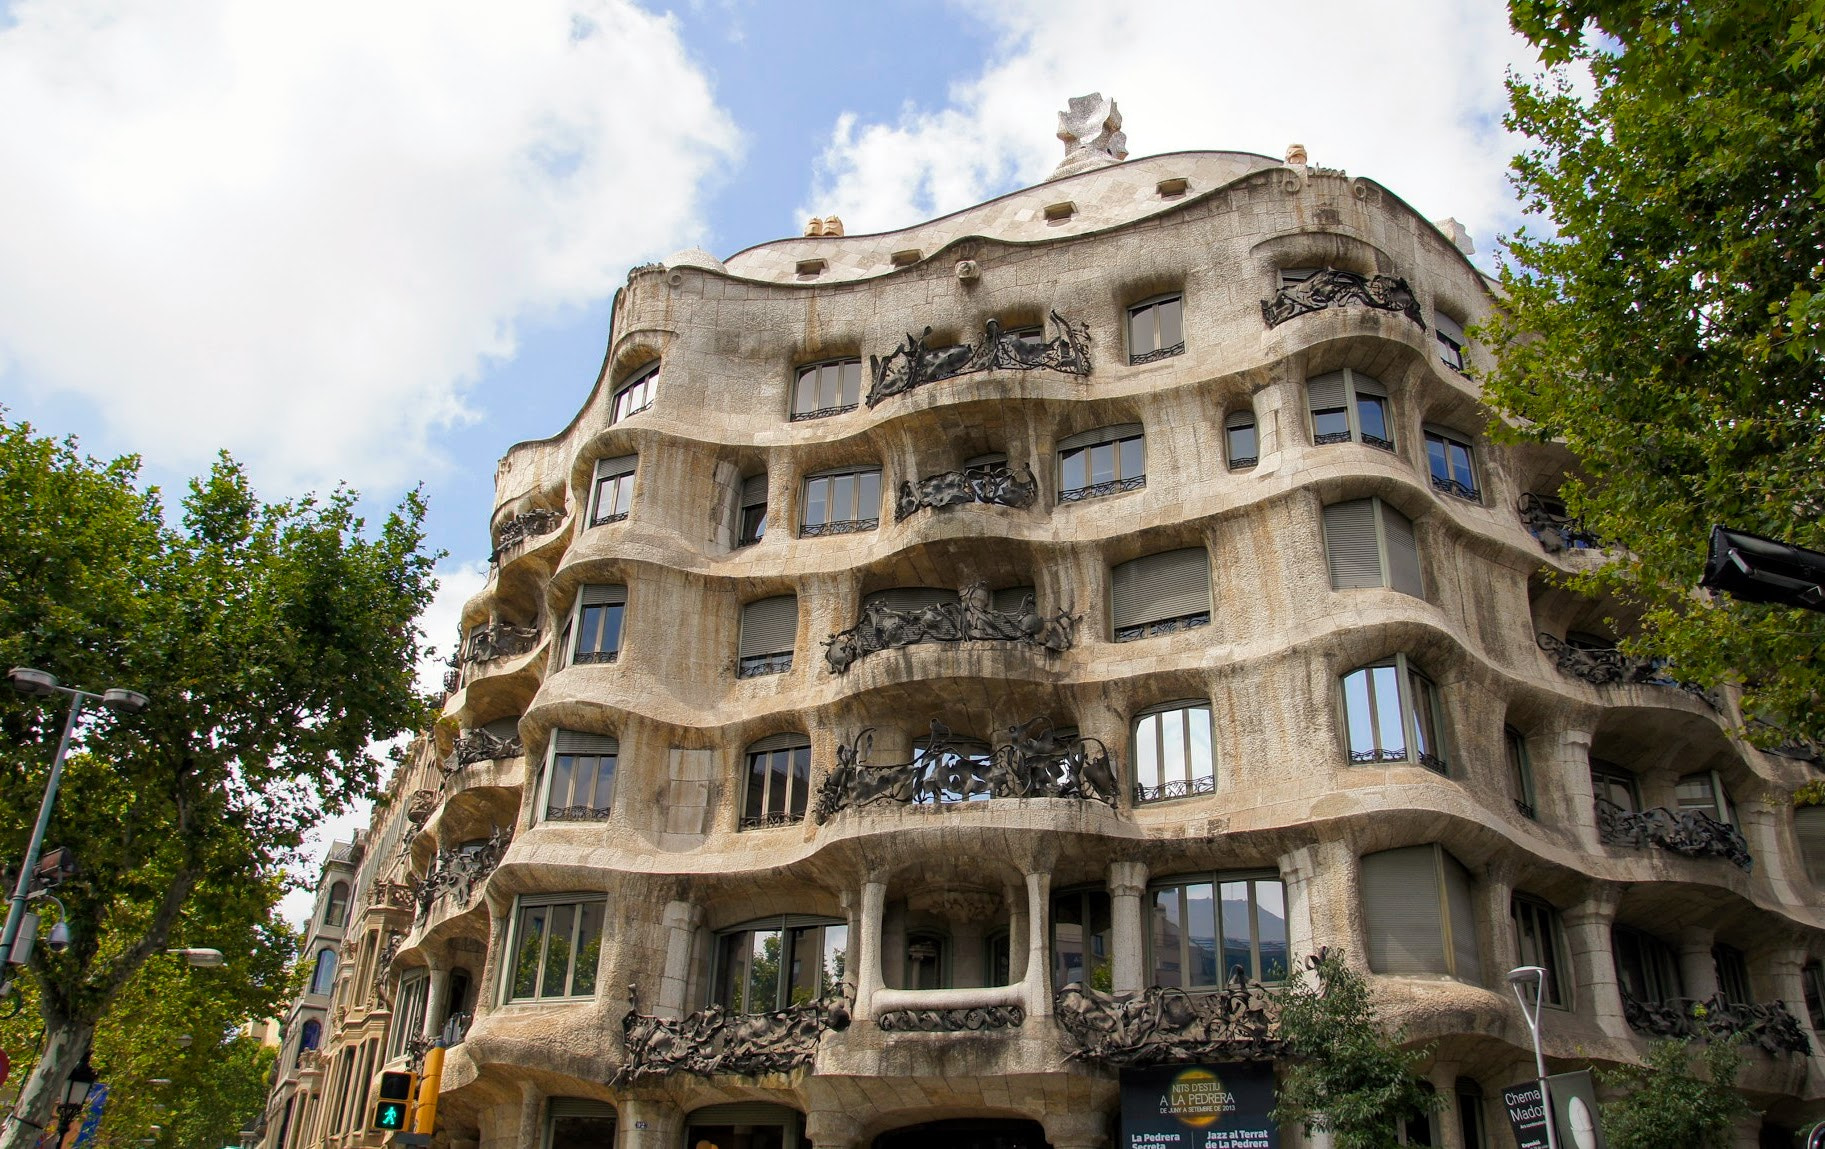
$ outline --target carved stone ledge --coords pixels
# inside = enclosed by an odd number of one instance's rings
[[[1061,609],[1049,618],[1039,614],[1031,594],[1016,611],[998,611],[991,608],[992,596],[985,583],[978,582],[961,589],[958,603],[939,603],[908,611],[894,610],[876,601],[864,605],[861,620],[853,627],[830,636],[824,643],[826,661],[833,673],[842,674],[858,659],[878,651],[924,643],[972,641],[1006,641],[1039,647],[1056,654],[1073,646],[1078,618]]]
[[[1202,993],[1156,986],[1119,998],[1076,981],[1061,988],[1055,996],[1055,1017],[1078,1047],[1067,1056],[1116,1068],[1140,1067],[1191,1062],[1271,1059],[1283,1053],[1286,1046],[1280,1036],[1279,1009],[1269,990],[1259,982],[1244,981],[1238,969],[1225,987]]]
[[[1353,305],[1402,314],[1425,331],[1426,327],[1420,307],[1406,280],[1381,274],[1371,277],[1328,267],[1302,281],[1279,288],[1272,300],[1260,301],[1264,320],[1270,329],[1298,316],[1332,308]]]
[[[1019,1005],[924,1010],[904,1009],[884,1012],[874,1018],[877,1028],[889,1032],[961,1032],[1020,1027],[1025,1021],[1025,1010]]]
[[[988,321],[982,342],[938,348],[925,347],[931,330],[928,326],[919,337],[908,333],[905,343],[884,357],[869,356],[871,386],[863,401],[871,409],[883,400],[927,384],[967,374],[993,370],[1029,371],[1042,369],[1086,377],[1092,368],[1089,353],[1090,338],[1087,326],[1072,324],[1054,311],[1048,317],[1054,336],[1045,340],[1031,340],[1002,329],[997,320]]]
[[[1763,1003],[1732,1003],[1717,994],[1703,1002],[1677,998],[1667,1002],[1641,1002],[1624,991],[1622,995],[1625,1018],[1634,1031],[1656,1037],[1711,1039],[1741,1035],[1751,1044],[1769,1054],[1810,1054],[1813,1047],[1802,1026],[1782,1000]]]
[[[644,1079],[683,1072],[703,1076],[726,1074],[749,1076],[790,1072],[813,1062],[823,1033],[845,1030],[850,1023],[850,1001],[834,998],[756,1014],[736,1014],[718,1004],[676,1020],[639,1014],[636,987],[629,986],[630,1009],[623,1019],[626,1060],[608,1082],[619,1088]]]
[[[1753,870],[1753,860],[1744,837],[1733,824],[1718,821],[1700,810],[1671,811],[1663,806],[1633,813],[1606,799],[1598,798],[1595,803],[1596,820],[1600,838],[1604,843],[1644,849],[1653,846],[1691,858],[1722,857],[1746,871]]]
[[[914,482],[902,482],[895,506],[896,521],[901,521],[924,508],[937,509],[974,502],[1021,508],[1033,505],[1039,485],[1029,468],[1022,467],[1026,478],[1017,478],[1008,463],[994,463],[933,475]]]

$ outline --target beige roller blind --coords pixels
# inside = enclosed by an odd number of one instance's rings
[[[791,652],[795,647],[798,619],[797,601],[795,595],[785,595],[745,604],[742,614],[739,654],[742,658]]]
[[[1333,590],[1383,586],[1383,581],[1380,552],[1375,527],[1375,500],[1359,499],[1325,506],[1323,513],[1324,534]]]
[[[1208,552],[1202,547],[1160,553],[1133,560],[1115,567],[1111,575],[1112,625],[1117,629],[1210,611],[1211,603]]]
[[[1227,417],[1225,423],[1226,429],[1235,429],[1255,426],[1256,418],[1252,410],[1240,410],[1230,413]]]
[[[1449,915],[1454,976],[1480,985],[1483,979],[1470,874],[1455,858],[1441,848],[1439,852]]]
[[[580,606],[612,605],[625,604],[627,595],[625,585],[587,584],[581,588],[579,602]]]
[[[875,603],[897,611],[915,611],[928,606],[959,602],[958,591],[941,588],[917,587],[899,587],[875,592],[865,597],[864,605]]]
[[[615,1107],[610,1103],[589,1099],[565,1097],[552,1097],[549,1102],[551,1118],[589,1118],[615,1120],[617,1116]]]
[[[558,729],[554,734],[553,742],[555,752],[561,754],[590,754],[607,755],[618,754],[618,740],[611,736],[594,733]]]
[[[1361,874],[1363,909],[1371,971],[1386,974],[1447,973],[1436,848],[1428,845],[1380,852],[1363,857]]]
[[[1794,827],[1804,865],[1808,875],[1815,884],[1825,886],[1825,806],[1798,808],[1794,813]]]
[[[1392,589],[1418,597],[1423,597],[1423,585],[1414,530],[1410,520],[1394,508],[1378,500],[1378,504],[1384,536],[1389,579],[1388,584]]]
[[[1135,437],[1143,435],[1143,424],[1132,423],[1096,429],[1071,436],[1057,442],[1057,450],[1061,452]]]
[[[1436,311],[1434,317],[1435,328],[1438,333],[1446,336],[1461,347],[1468,343],[1462,326],[1455,320],[1441,311]]]
[[[630,474],[635,471],[637,463],[637,454],[599,460],[596,469],[596,476],[598,480],[608,477]]]
[[[1349,372],[1356,394],[1383,397],[1387,397],[1388,391],[1384,384],[1372,377],[1358,372]]]
[[[747,507],[766,504],[768,497],[768,477],[763,473],[744,480],[742,486],[742,506]]]
[[[1346,375],[1342,372],[1335,372],[1310,379],[1307,384],[1310,406],[1313,411],[1345,407],[1347,402]]]
[[[1011,613],[1021,609],[1027,596],[1035,594],[1035,587],[1029,585],[1004,588],[991,593],[991,609],[998,612]]]
[[[793,731],[788,731],[761,738],[747,747],[747,753],[752,754],[792,748],[809,746],[809,739],[805,734]]]

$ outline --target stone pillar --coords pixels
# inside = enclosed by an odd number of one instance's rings
[[[666,943],[664,966],[654,1010],[656,1016],[677,1020],[684,1015],[691,970],[692,944],[703,916],[702,907],[687,902],[671,901],[665,905],[662,917]]]
[[[1440,1149],[1483,1149],[1479,1146],[1467,1146],[1463,1144],[1461,1122],[1458,1115],[1458,1098],[1456,1094],[1456,1081],[1461,1067],[1458,1062],[1437,1060],[1426,1073],[1437,1095],[1445,1101],[1444,1107],[1431,1115],[1432,1131],[1432,1145]]]
[[[1009,908],[1009,954],[1010,980],[1011,984],[1018,984],[1025,978],[1028,962],[1030,925],[1027,900],[1023,888],[1011,884],[1005,889],[1004,898]]]
[[[1512,907],[1516,866],[1511,858],[1497,858],[1486,865],[1474,888],[1483,905],[1478,917],[1482,919],[1480,949],[1484,970],[1476,979],[1479,984],[1505,987],[1506,972],[1519,964],[1519,949]]]
[[[871,880],[863,885],[861,911],[861,935],[859,939],[859,960],[851,953],[857,969],[857,995],[853,1015],[856,1021],[872,1018],[872,999],[875,992],[882,987],[882,919],[885,901],[886,885],[882,882]]]
[[[426,1039],[436,1039],[441,1032],[444,1013],[447,1009],[446,999],[450,977],[449,968],[436,962],[428,962],[429,982],[420,1035]]]
[[[1049,1112],[1041,1119],[1047,1140],[1054,1149],[1104,1149],[1109,1144],[1106,1119],[1100,1113],[1064,1112]]]
[[[1539,810],[1543,821],[1557,821],[1572,828],[1584,850],[1589,853],[1598,853],[1603,847],[1597,832],[1595,816],[1595,797],[1590,778],[1590,752],[1592,736],[1588,730],[1568,729],[1559,732],[1551,765],[1554,776],[1545,779],[1535,778],[1536,797],[1542,808],[1552,801],[1551,795],[1560,795],[1550,819],[1546,817],[1544,809]]]
[[[1808,959],[1806,947],[1788,944],[1764,951],[1763,963],[1767,973],[1767,983],[1761,996],[1765,1000],[1780,1000],[1806,1027],[1810,1024],[1805,1001],[1802,969]]]
[[[860,1149],[864,1144],[859,1117],[847,1112],[824,1109],[812,1109],[807,1115],[805,1128],[806,1138],[810,1149]]]
[[[674,1149],[681,1143],[685,1116],[681,1108],[670,1100],[630,1097],[620,1103],[617,1124],[619,1149]],[[521,1145],[538,1145],[539,1141],[527,1141]]]
[[[528,1080],[520,1083],[521,1101],[517,1124],[517,1145],[538,1145],[543,1143],[544,1126],[544,1094],[538,1086]]]
[[[1147,977],[1143,965],[1145,920],[1142,901],[1146,891],[1148,867],[1140,862],[1117,861],[1110,864],[1106,878],[1112,913],[1112,992],[1117,995],[1136,993],[1145,987]]]
[[[1575,979],[1576,1007],[1594,1017],[1607,1035],[1619,1039],[1630,1039],[1633,1034],[1624,1017],[1619,983],[1616,976],[1610,932],[1620,893],[1615,888],[1599,887],[1585,899],[1561,914]]]
[[[881,984],[891,988],[906,988],[905,981],[907,946],[906,913],[904,903],[898,903],[890,908],[884,906],[881,921],[879,953]]]
[[[1708,928],[1697,926],[1685,926],[1680,929],[1678,949],[1679,968],[1684,996],[1697,1001],[1707,1000],[1717,993],[1719,988],[1716,972],[1716,965],[1712,950],[1715,940],[1715,932]]]
[[[1285,908],[1289,961],[1296,965],[1302,957],[1315,951],[1311,903],[1311,884],[1314,880],[1317,862],[1315,848],[1308,845],[1281,855],[1276,861],[1276,867],[1282,879],[1286,900]]]
[[[1027,986],[1025,1008],[1029,1018],[1052,1015],[1053,1009],[1053,991],[1048,946],[1050,871],[1026,873],[1028,917],[1027,975],[1024,980]],[[1062,1149],[1055,1141],[1053,1149]]]

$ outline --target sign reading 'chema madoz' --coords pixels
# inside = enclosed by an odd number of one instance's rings
[[[1121,1148],[1129,1149],[1278,1149],[1277,1131],[1269,1116],[1274,1104],[1273,1072],[1269,1062],[1205,1066],[1199,1065],[1124,1071],[1121,1075]]]

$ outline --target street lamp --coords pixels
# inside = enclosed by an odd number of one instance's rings
[[[86,700],[94,700],[118,714],[137,714],[150,704],[145,694],[121,688],[110,688],[100,695],[61,685],[55,676],[34,668],[14,667],[7,674],[15,689],[29,697],[48,697],[60,693],[71,695],[71,704],[42,799],[41,806],[0,937],[0,955],[10,955],[19,931],[72,736]]]
[[[1541,1042],[1541,1007],[1547,970],[1539,966],[1522,966],[1509,971],[1507,978],[1530,1029],[1535,1056],[1543,1117],[1545,1124],[1548,1149],[1558,1149],[1551,1106],[1547,1094],[1546,1075]]]
[[[211,948],[172,948],[164,951],[169,955],[182,957],[192,968],[216,968],[222,966],[225,960],[224,954],[219,950]]]
[[[59,1120],[58,1145],[62,1145],[66,1139],[69,1127],[77,1115],[87,1106],[97,1078],[85,1052],[82,1060],[71,1072],[63,1087],[63,1093],[57,1108]]]

